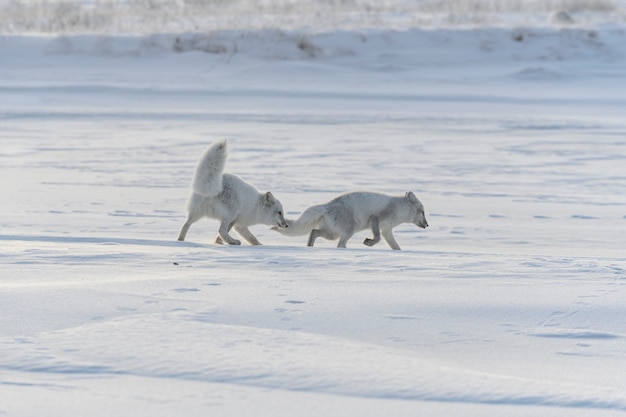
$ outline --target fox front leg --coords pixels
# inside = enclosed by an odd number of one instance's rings
[[[261,245],[260,241],[255,237],[249,229],[248,227],[244,226],[235,226],[235,230],[252,245]]]
[[[379,223],[379,219],[375,216],[371,216],[370,219],[370,224],[373,235],[373,238],[366,238],[363,243],[368,246],[373,246],[379,242],[380,242],[381,238]]]
[[[388,230],[383,230],[382,234],[384,238],[391,248],[391,249],[396,250],[400,250],[400,247],[396,241],[393,235],[392,229],[386,229]]]
[[[227,243],[231,245],[240,245],[241,243],[239,240],[235,239],[228,234],[230,233],[228,233],[232,226],[232,223],[230,224],[225,220],[221,222],[219,230],[219,237],[221,237],[222,241]],[[218,243],[217,241],[216,239],[216,243]]]

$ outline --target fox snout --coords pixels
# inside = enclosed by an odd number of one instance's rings
[[[286,220],[281,220],[277,223],[277,227],[280,228],[288,228],[289,226]],[[273,227],[272,229],[274,229]]]
[[[418,221],[415,223],[418,227],[423,228],[427,228],[429,226],[426,220],[425,219],[423,220]]]

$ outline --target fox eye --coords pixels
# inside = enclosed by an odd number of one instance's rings
[[[278,215],[282,216],[282,214],[283,216],[282,211],[278,211]]]

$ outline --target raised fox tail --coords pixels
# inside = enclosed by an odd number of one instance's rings
[[[214,197],[222,191],[222,175],[224,168],[227,155],[227,140],[222,140],[211,145],[206,151],[196,166],[195,172],[192,183],[192,188],[195,193],[205,197]]]
[[[301,236],[310,233],[317,225],[325,213],[325,205],[316,205],[318,206],[313,206],[305,210],[298,219],[294,220],[290,219],[286,219],[288,226],[287,228],[272,227],[272,230],[278,231],[280,233],[287,236]]]

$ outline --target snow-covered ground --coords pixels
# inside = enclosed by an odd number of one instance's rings
[[[310,31],[269,29],[150,35],[6,35],[0,38],[0,226],[0,416],[383,416],[626,416],[626,89],[626,28],[618,24],[587,27],[468,27]],[[264,247],[212,245],[218,224],[208,219],[193,225],[185,242],[174,241],[182,224],[194,165],[208,143],[225,137],[231,141],[227,170],[276,195],[291,217],[342,192],[363,189],[399,194],[412,190],[424,201],[430,228],[403,225],[395,230],[402,251],[391,251],[383,242],[371,249],[361,244],[367,233],[357,234],[343,251],[320,238],[313,249],[305,247],[306,238],[286,238],[261,225],[252,228]]]

